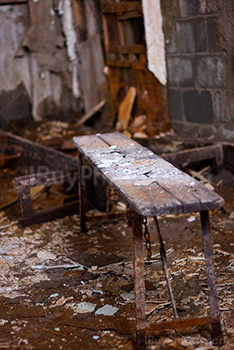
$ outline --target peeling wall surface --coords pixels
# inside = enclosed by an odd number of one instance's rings
[[[14,57],[19,45],[22,41],[29,23],[27,12],[27,5],[23,4],[22,5],[8,6],[0,6],[0,25],[1,29],[0,42],[0,83],[0,127],[8,123],[9,119],[16,119],[29,118],[31,106],[30,85],[24,81],[29,81],[30,75],[28,61],[27,57],[18,60],[17,65]],[[21,74],[23,70],[25,74]]]
[[[229,0],[174,0],[161,0],[163,19],[163,26],[166,42],[166,53],[170,91],[171,115],[174,129],[180,133],[190,135],[192,130],[194,136],[206,136],[211,139],[217,139],[234,141],[234,21],[234,2]]]
[[[164,36],[162,28],[162,18],[160,0],[142,0],[144,19],[147,50],[148,64],[148,68],[155,76],[161,83],[162,85],[166,85],[167,81],[166,61],[165,56],[165,43]]]
[[[1,46],[0,57],[0,77],[1,81],[0,92],[0,127],[15,119],[28,119],[33,118],[38,121],[45,119],[66,119],[72,116],[78,109],[76,102],[79,96],[79,88],[77,72],[77,60],[75,50],[75,32],[72,32],[72,17],[71,0],[52,1],[44,0],[31,1],[27,4],[5,5],[0,6],[0,25],[1,31],[0,42]]]

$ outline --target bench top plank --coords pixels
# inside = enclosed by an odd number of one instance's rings
[[[92,165],[100,169],[105,179],[140,215],[149,216],[171,214],[185,212],[194,212],[212,209],[222,206],[223,200],[219,195],[214,192],[209,190],[197,181],[188,175],[182,172],[166,161],[149,150],[143,147],[136,142],[119,133],[92,135],[77,137],[73,139],[80,152],[90,161]]]

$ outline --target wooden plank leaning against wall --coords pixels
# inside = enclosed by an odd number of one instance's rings
[[[168,95],[168,91],[147,68],[147,60],[145,38],[144,24],[141,1],[124,1],[119,3],[115,0],[101,0],[102,10],[102,15],[106,61],[108,68],[108,76],[109,86],[111,93],[113,114],[117,114],[121,102],[126,95],[130,86],[135,86],[137,90],[137,95],[133,113],[135,116],[142,115],[147,115],[147,133],[152,136],[160,132],[164,132],[169,131],[171,127],[169,114]]]

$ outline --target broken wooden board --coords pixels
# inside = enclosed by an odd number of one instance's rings
[[[84,115],[77,123],[77,127],[79,127],[83,124],[98,112],[103,108],[106,103],[106,100],[103,100],[100,102]]]
[[[110,134],[102,134],[77,137],[73,139],[80,152],[85,156],[92,165],[100,170],[106,180],[132,207],[136,211],[143,216],[150,216],[202,211],[217,208],[223,205],[223,199],[216,193],[207,189],[197,181],[188,175],[182,172],[169,163],[134,141],[119,133],[112,133]]]
[[[51,171],[62,170],[73,168],[78,168],[78,162],[76,158],[71,156],[39,144],[28,140],[10,133],[4,132],[0,129],[0,136],[5,136],[7,139],[10,154],[11,153],[18,152],[20,148],[22,153],[21,155],[21,159],[25,166],[29,168],[32,166],[47,166],[47,171]]]
[[[126,96],[122,102],[119,109],[118,121],[116,129],[119,131],[123,131],[127,129],[131,115],[132,110],[136,96],[136,88],[132,86],[131,86],[128,91],[127,95]]]

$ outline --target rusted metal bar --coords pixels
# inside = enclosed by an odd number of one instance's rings
[[[106,209],[107,217],[109,216],[111,203],[111,188],[107,183],[106,190],[107,200],[106,205]]]
[[[142,350],[146,348],[145,339],[143,330],[145,327],[146,318],[145,313],[145,292],[144,271],[143,248],[142,218],[142,217],[136,213],[132,211],[132,222],[133,244],[133,256],[134,274],[135,294],[136,316],[136,326],[137,334],[136,332],[137,349]]]
[[[203,235],[204,252],[206,264],[207,274],[207,280],[208,284],[209,294],[210,314],[213,319],[216,319],[216,321],[212,323],[212,327],[213,331],[212,334],[213,344],[217,346],[223,346],[224,342],[223,334],[221,329],[219,311],[217,293],[215,281],[215,274],[214,263],[212,243],[211,231],[209,215],[209,210],[200,212],[201,223]]]
[[[160,331],[166,330],[169,329],[179,329],[191,327],[196,327],[205,325],[209,325],[215,322],[217,322],[217,319],[214,319],[210,317],[201,317],[199,318],[192,318],[176,320],[161,322],[160,322],[148,325],[144,330],[147,337],[148,336],[156,334]]]
[[[28,217],[32,216],[33,212],[32,206],[32,202],[30,192],[30,185],[28,184],[29,185],[25,185],[18,188],[17,191],[20,206],[21,216],[24,217]]]
[[[79,206],[80,224],[80,228],[82,233],[86,233],[87,232],[86,223],[85,204],[85,196],[84,198],[85,192],[85,180],[82,175],[83,175],[82,167],[83,165],[83,156],[80,152],[79,154],[79,158],[78,175],[79,196]]]
[[[128,227],[132,227],[132,219],[131,215],[132,213],[129,203],[127,203],[126,207],[127,211],[126,209],[126,214],[128,225]]]
[[[167,284],[169,294],[172,305],[174,316],[176,319],[180,319],[179,318],[176,307],[174,296],[170,280],[168,271],[166,257],[166,253],[163,241],[160,230],[159,224],[156,216],[155,215],[154,219],[157,230],[158,235],[160,244],[160,253],[163,267]]]

